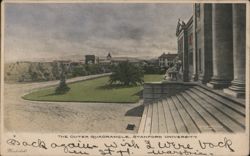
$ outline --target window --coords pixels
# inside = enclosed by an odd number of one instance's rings
[[[196,17],[199,18],[200,18],[200,4],[195,4],[195,9]]]
[[[199,64],[198,69],[201,74],[202,70],[201,63],[202,58],[201,60],[202,56],[201,58],[202,52],[201,54],[201,49],[199,47],[198,55],[198,59],[199,57],[198,62],[198,66]]]
[[[190,33],[189,38],[188,36],[188,40],[189,46],[192,46],[193,42],[193,33]]]
[[[193,52],[189,52],[188,56],[189,58],[188,59],[189,65],[193,65]]]
[[[178,42],[178,51],[181,52],[183,51],[183,37],[181,37]]]

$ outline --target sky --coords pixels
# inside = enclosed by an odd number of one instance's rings
[[[192,4],[163,4],[141,3],[142,4],[130,3],[79,3],[75,4],[71,3],[59,3],[55,4],[37,3],[27,3],[23,4],[19,3],[5,3],[4,46],[5,61],[9,62],[15,61],[47,59],[70,58],[78,58],[87,54],[93,54],[99,56],[105,56],[110,52],[112,56],[123,56],[147,58],[150,57],[157,57],[164,52],[176,53],[177,49],[177,39],[175,34],[178,18],[186,22],[192,15]]]

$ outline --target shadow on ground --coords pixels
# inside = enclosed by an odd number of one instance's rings
[[[125,113],[125,117],[126,116],[141,117],[143,113],[144,107],[144,105],[140,105],[140,106],[135,107],[129,110]]]
[[[141,100],[143,97],[143,90],[141,90],[136,93],[132,95],[134,96],[139,96]]]

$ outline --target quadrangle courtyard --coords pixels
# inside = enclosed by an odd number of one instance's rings
[[[137,102],[131,103],[133,101],[118,103],[115,100],[110,103],[104,102],[67,102],[63,101],[59,102],[34,101],[25,100],[21,97],[29,93],[35,92],[41,88],[45,89],[50,86],[54,86],[58,84],[58,81],[50,81],[48,82],[24,83],[23,84],[11,83],[4,83],[4,110],[5,130],[13,132],[32,132],[47,133],[60,132],[83,133],[96,133],[100,132],[105,133],[111,132],[122,133],[137,133],[139,126],[143,109],[139,100],[139,95],[133,99]],[[163,75],[158,75],[156,77],[148,76],[145,81],[161,80]],[[80,83],[89,81],[107,80],[107,77],[99,78],[80,82]],[[126,130],[128,124],[134,124],[135,126],[134,130]],[[139,86],[134,91],[138,92],[143,87]],[[69,84],[74,86],[75,83]],[[79,81],[78,77],[75,81]]]

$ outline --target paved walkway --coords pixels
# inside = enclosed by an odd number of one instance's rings
[[[58,81],[50,81],[48,82],[31,83],[21,84],[4,84],[4,112],[5,130],[14,132],[44,132],[48,133],[59,132],[88,133],[103,132],[132,133],[137,133],[139,123],[141,118],[134,116],[126,116],[125,114],[130,110],[140,105],[139,103],[135,104],[104,103],[92,103],[70,102],[40,102],[23,100],[21,97],[23,95],[40,88],[58,84]],[[88,76],[69,79],[68,82],[74,82],[89,79],[105,75],[94,75],[92,76]],[[130,130],[126,130],[127,124],[135,124],[136,128],[132,131]]]

